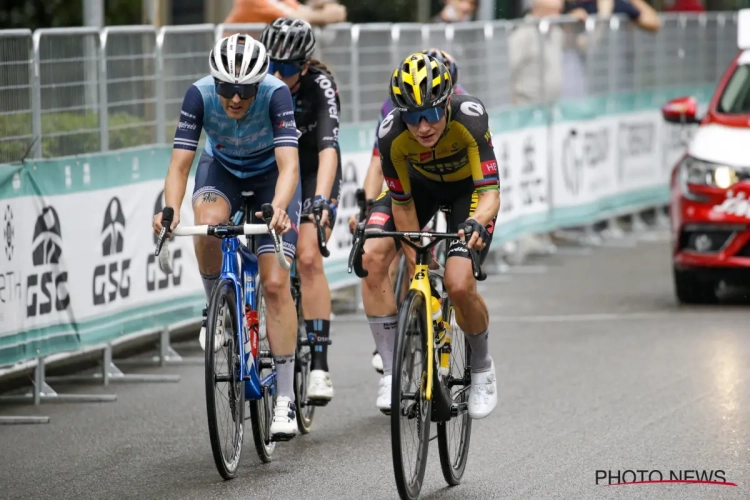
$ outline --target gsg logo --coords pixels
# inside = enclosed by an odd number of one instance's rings
[[[127,258],[120,260],[118,255],[123,252],[125,240],[125,229],[126,225],[125,218],[119,198],[113,197],[110,201],[105,211],[101,238],[102,252],[105,262],[95,268],[92,285],[93,304],[96,306],[115,301],[118,296],[123,299],[129,296],[130,286],[130,271],[131,259]]]
[[[30,274],[27,278],[27,285],[26,289],[27,297],[27,317],[50,314],[53,310],[64,311],[70,303],[70,299],[67,288],[68,273],[58,271],[62,254],[62,237],[60,220],[56,211],[51,205],[43,208],[42,213],[36,220],[32,245],[32,261],[34,266],[40,268],[38,274]],[[40,294],[47,300],[41,300]]]

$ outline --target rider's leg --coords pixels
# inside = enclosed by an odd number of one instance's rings
[[[200,158],[196,173],[194,190],[192,198],[195,224],[216,224],[229,221],[232,211],[232,205],[236,203],[236,198],[242,188],[242,181],[225,169],[211,157],[203,153]],[[221,240],[213,237],[197,236],[194,239],[194,246],[206,296],[206,302],[210,300],[211,292],[220,274],[222,257],[221,248]],[[199,344],[205,351],[206,320],[207,307],[203,311],[203,320],[199,336]],[[217,335],[214,340],[214,350],[218,351],[223,345],[223,335]]]
[[[330,337],[331,297],[329,285],[323,269],[323,258],[318,247],[317,227],[310,217],[317,187],[317,170],[302,177],[303,209],[300,224],[300,233],[297,256],[298,260],[297,271],[301,279],[302,307],[308,337],[314,344],[312,348],[311,368],[307,390],[307,397],[313,400],[330,401],[334,395],[327,359],[328,347],[326,343]],[[327,241],[329,240],[336,217],[335,206],[338,202],[341,179],[341,167],[340,161],[329,197],[333,205],[325,235]]]
[[[455,239],[449,246],[445,269],[445,285],[449,296],[455,307],[457,323],[465,335],[470,347],[471,381],[468,414],[475,419],[484,418],[493,411],[497,403],[497,394],[494,362],[489,354],[488,347],[489,315],[487,305],[478,291],[472,272],[471,260],[465,244]],[[453,203],[450,232],[457,232],[458,224],[466,220],[476,205],[476,193],[462,198]],[[484,261],[489,251],[491,235],[480,255],[480,262]]]
[[[266,315],[267,333],[276,368],[276,381],[277,397],[271,429],[271,435],[275,438],[290,438],[297,435],[296,410],[294,391],[294,367],[297,338],[297,318],[296,309],[292,298],[289,272],[280,267],[274,252],[273,242],[270,235],[263,235],[258,238],[258,256],[261,282],[267,311]],[[300,191],[299,186],[287,210],[293,228],[281,237],[284,255],[290,263],[295,258],[300,208]],[[255,191],[258,209],[263,203],[270,203],[274,197],[277,172],[274,172],[255,180],[256,186]],[[263,222],[254,218],[255,223]]]
[[[399,264],[400,257],[402,253],[400,248],[395,255],[388,269],[388,277],[392,287],[395,282]],[[372,365],[378,373],[383,373],[383,363],[381,355],[378,351],[376,345],[376,349],[373,353]],[[402,299],[404,294],[402,292]]]
[[[301,279],[302,306],[308,338],[313,342],[327,342],[330,334],[331,298],[329,285],[323,270],[323,259],[317,244],[317,230],[315,224],[302,222],[300,226],[300,232],[298,244],[298,260],[297,271]],[[311,372],[308,387],[308,399],[331,400],[334,393],[328,367],[327,358],[328,345],[321,343],[312,346]]]
[[[388,269],[396,254],[396,246],[392,238],[367,239],[364,244],[363,267],[369,272],[361,284],[363,303],[377,351],[381,356],[383,370],[376,405],[380,410],[389,410],[391,387],[393,354],[397,330],[397,309],[391,281],[388,275]],[[390,196],[374,204],[365,230],[379,231],[395,229],[390,212]]]

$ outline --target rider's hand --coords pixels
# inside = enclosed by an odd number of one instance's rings
[[[330,215],[332,210],[330,205],[328,201],[324,196],[318,195],[313,201],[313,208],[312,213],[307,217],[314,222],[315,218],[315,213],[316,209],[320,209],[320,226],[325,227],[329,225]]]
[[[156,213],[153,218],[152,225],[154,231],[157,235],[161,232],[162,226],[162,212]],[[173,230],[177,227],[180,221],[180,216],[179,211],[176,210],[174,213],[173,220],[171,226],[167,235]]]
[[[282,208],[277,206],[273,206],[274,211],[273,216],[269,225],[273,229],[275,230],[277,234],[284,234],[288,232],[291,228],[291,223],[287,214],[286,210]],[[256,212],[256,217],[262,218],[262,212],[258,211],[260,212]]]
[[[469,217],[464,223],[460,224],[458,232],[460,240],[465,243],[466,239],[466,235],[470,235],[467,245],[467,249],[474,249],[481,251],[486,245],[485,241],[489,239],[489,235],[485,227],[475,220]]]

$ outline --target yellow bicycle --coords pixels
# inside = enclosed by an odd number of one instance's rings
[[[440,463],[444,478],[449,485],[459,485],[466,466],[471,432],[471,419],[468,414],[468,401],[470,382],[469,347],[455,319],[455,311],[444,287],[444,268],[438,263],[436,269],[430,270],[430,249],[442,240],[460,238],[455,233],[382,231],[364,231],[364,224],[360,222],[355,233],[348,270],[363,279],[368,273],[362,266],[363,245],[367,238],[396,237],[416,250],[416,263],[414,276],[406,296],[399,307],[396,348],[394,352],[392,390],[391,432],[394,472],[400,497],[404,499],[414,499],[419,496],[425,472],[431,422],[437,422]],[[486,279],[476,251],[470,250],[474,277],[480,281]],[[441,207],[448,217],[450,212],[449,207]],[[418,245],[423,239],[429,239],[429,243]],[[412,433],[407,432],[411,426],[417,429]]]

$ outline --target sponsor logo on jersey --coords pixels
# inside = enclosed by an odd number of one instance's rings
[[[422,162],[426,161],[432,158],[432,152],[430,151],[426,152],[421,152],[419,156],[419,161]]]
[[[498,172],[498,166],[496,160],[486,161],[481,163],[481,168],[483,175],[488,176],[497,176]]]
[[[372,225],[384,226],[390,218],[391,216],[388,214],[377,212],[373,212],[370,217],[367,224]]]
[[[389,190],[399,192],[403,192],[403,188],[401,183],[399,179],[395,178],[388,178],[386,177],[384,178]]]

